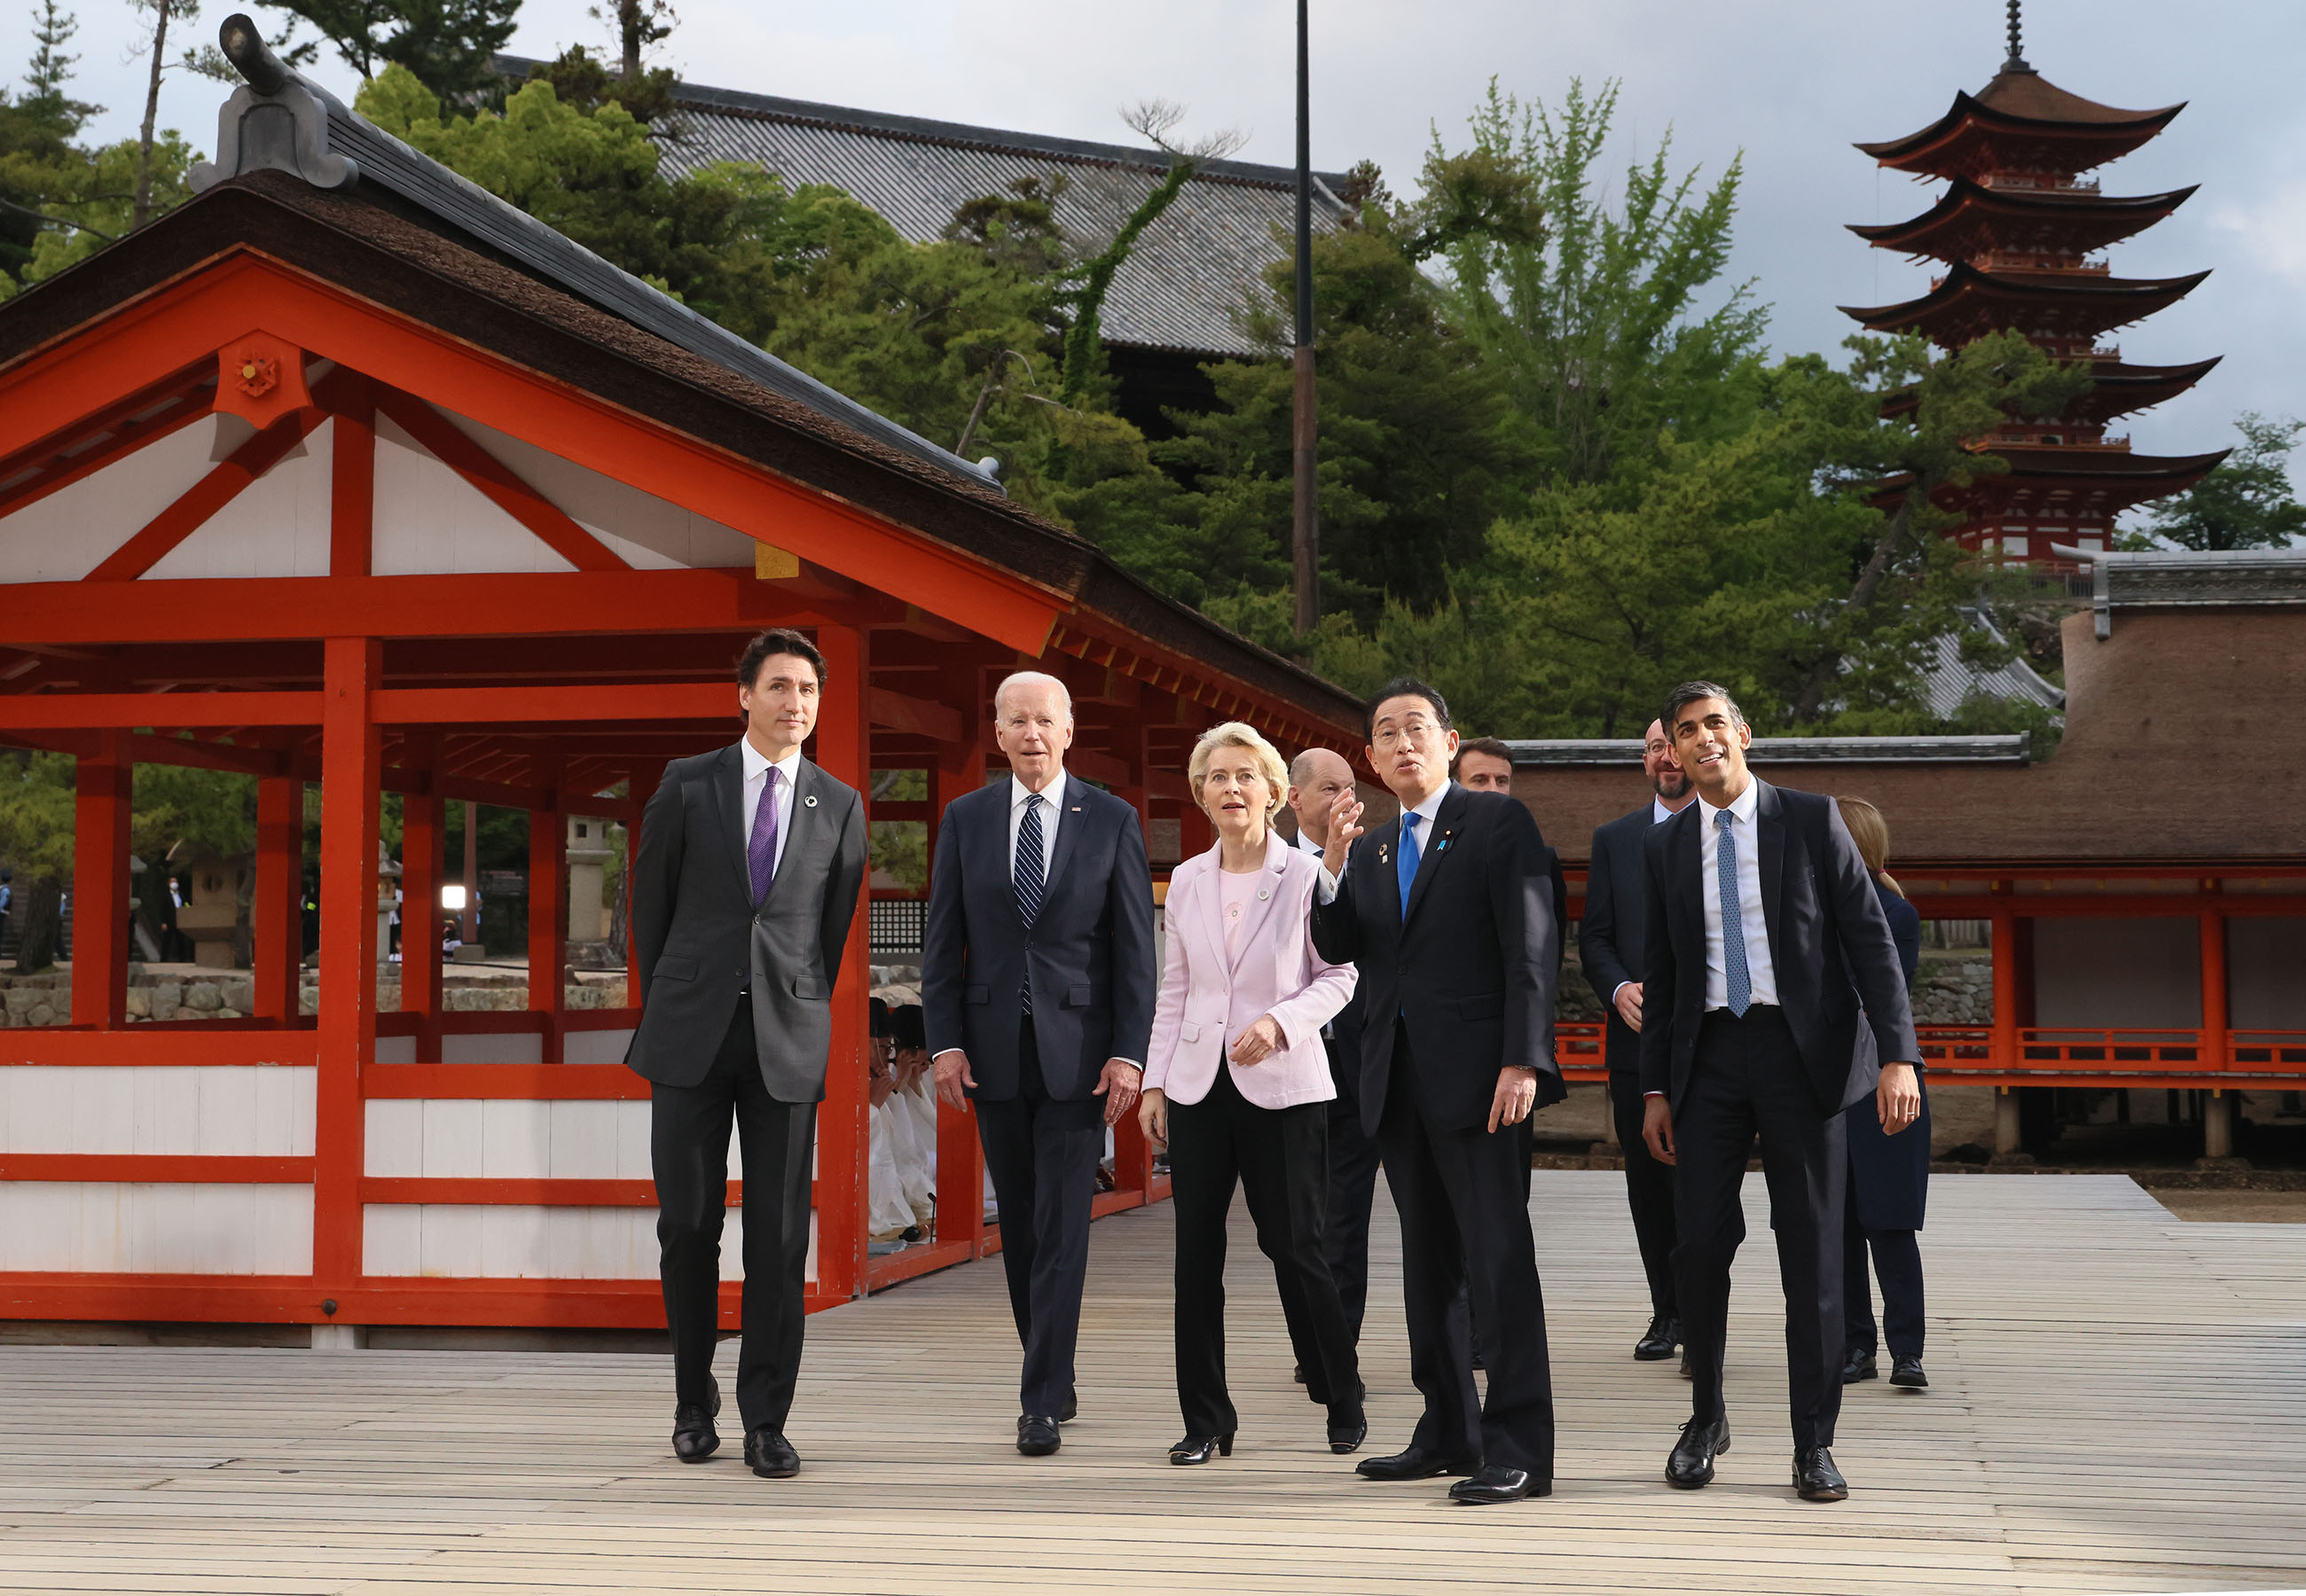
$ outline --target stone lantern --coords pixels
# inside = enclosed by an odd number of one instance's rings
[[[608,915],[604,907],[604,871],[613,857],[608,836],[609,823],[599,818],[572,815],[567,817],[565,842],[568,868],[567,957],[571,968],[597,969],[613,967],[608,939]]]
[[[181,884],[184,900],[175,914],[177,931],[193,944],[193,963],[205,969],[231,969],[237,966],[237,935],[243,891],[248,884],[251,866],[247,858],[227,859],[209,854],[198,854],[172,866]],[[158,890],[167,891],[164,880]]]

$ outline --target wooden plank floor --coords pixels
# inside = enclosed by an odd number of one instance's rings
[[[1688,1391],[1671,1368],[1629,1360],[1644,1314],[1618,1175],[1541,1172],[1532,1202],[1547,1290],[1562,1436],[1557,1497],[1502,1508],[1452,1508],[1439,1482],[1373,1486],[1322,1447],[1319,1416],[1294,1387],[1269,1273],[1237,1229],[1233,1368],[1244,1430],[1233,1459],[1179,1471],[1163,1458],[1177,1430],[1169,1354],[1169,1213],[1165,1205],[1098,1223],[1081,1353],[1082,1413],[1056,1459],[1022,1460],[1011,1447],[1016,1352],[996,1261],[958,1268],[813,1319],[792,1437],[806,1462],[797,1481],[756,1481],[728,1445],[710,1466],[682,1467],[668,1455],[669,1363],[645,1355],[0,1348],[0,1590],[497,1596],[509,1592],[1159,1591],[1345,1592],[1550,1587],[1596,1592],[2107,1592],[2306,1588],[2306,1226],[2182,1225],[2122,1178],[1969,1177],[1937,1181],[1925,1246],[1932,1292],[1927,1394],[1854,1387],[1836,1448],[1856,1494],[1838,1506],[1802,1505],[1788,1490],[1780,1301],[1757,1178],[1736,1297],[1730,1392],[1736,1441],[1712,1489],[1676,1494],[1659,1477]],[[1376,1447],[1398,1445],[1416,1413],[1401,1340],[1396,1239],[1382,1195],[1367,1355]]]

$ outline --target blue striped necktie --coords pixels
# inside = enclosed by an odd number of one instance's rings
[[[1044,830],[1040,812],[1045,801],[1039,794],[1029,795],[1019,830],[1013,872],[1013,887],[1020,916],[1029,932],[1035,925],[1045,894]],[[1032,1011],[1029,972],[1022,994],[1022,1013],[1029,1018]]]
[[[1717,870],[1725,960],[1727,1007],[1734,1016],[1742,1018],[1751,1004],[1751,981],[1743,935],[1741,904],[1738,887],[1738,854],[1731,813],[1724,809],[1714,814],[1718,835]]]

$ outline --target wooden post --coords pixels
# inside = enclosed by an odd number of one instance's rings
[[[542,1058],[546,1063],[561,1063],[566,970],[566,840],[564,817],[558,807],[529,812],[528,863],[528,1009],[543,1016]],[[559,760],[541,755],[531,761],[531,783],[557,792],[559,772]]]
[[[837,1299],[853,1298],[863,1291],[868,1233],[869,1131],[866,1055],[869,1027],[869,904],[861,892],[833,993],[832,1040],[825,1091],[817,1123],[817,1293]],[[816,726],[815,764],[862,793],[869,792],[869,730],[867,713],[868,653],[866,633],[858,627],[827,625],[818,627],[816,642],[825,660],[827,679]]]
[[[1992,1068],[2003,1071],[2013,1071],[2019,1064],[2018,1023],[2019,1000],[2017,989],[2020,960],[2014,907],[2003,900],[2011,890],[2011,883],[1997,881],[1991,886],[1995,901],[1991,921],[1992,1036]]]
[[[259,777],[256,875],[252,907],[255,1016],[285,1025],[298,1020],[301,1007],[303,782],[286,775]]]
[[[2229,1067],[2231,1057],[2230,1010],[2226,954],[2226,925],[2222,912],[2213,909],[2199,916],[2201,1064],[2206,1071],[2223,1071]],[[2206,1095],[2204,1105],[2204,1156],[2208,1159],[2233,1158],[2235,1105],[2234,1094],[2213,1086]],[[2203,883],[2205,892],[2215,895],[2220,883],[2214,880]]]
[[[359,1193],[364,1158],[363,1073],[374,1056],[376,1027],[376,922],[381,761],[380,732],[371,714],[371,696],[381,680],[381,644],[372,637],[331,637],[324,644],[320,903],[321,935],[313,1233],[316,1343],[345,1344],[341,1336],[321,1337],[320,1331],[335,1328],[319,1305],[352,1287],[362,1275],[363,1214]]]
[[[982,1150],[973,1109],[954,1110],[940,1102],[936,1117],[935,1179],[938,1242],[967,1240],[972,1256],[982,1256],[986,1244]],[[929,866],[934,873],[938,827],[945,806],[983,786],[986,755],[973,735],[969,742],[940,745],[937,763],[931,775],[931,797],[936,812],[929,825]]]
[[[429,793],[403,795],[401,1010],[418,1016],[416,1059],[431,1063],[439,1057],[440,1014],[442,1005],[442,966],[440,902],[445,835],[443,802],[438,796]]]
[[[334,414],[331,448],[331,535],[329,572],[332,576],[366,577],[372,574],[372,531],[374,505],[375,414],[373,389],[367,378],[354,376],[346,401]],[[406,921],[404,903],[404,936]]]
[[[125,733],[108,730],[98,735],[98,752],[76,759],[71,1012],[73,1025],[111,1029],[124,1025],[129,938],[130,843],[133,765],[124,751]]]
[[[478,804],[468,800],[463,805],[462,883],[465,896],[464,907],[460,914],[460,943],[474,950],[469,958],[477,959],[482,954],[478,932],[477,849]]]

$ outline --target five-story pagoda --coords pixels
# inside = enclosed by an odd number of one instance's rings
[[[2012,417],[1977,444],[2008,461],[2008,474],[1979,476],[1960,492],[1941,492],[1937,502],[1966,517],[1950,535],[1988,558],[2051,566],[2053,542],[2087,550],[2110,547],[2114,519],[2128,507],[2186,490],[2225,457],[2225,451],[2183,457],[2140,456],[2107,424],[2186,390],[2218,363],[2216,358],[2174,367],[2127,364],[2104,337],[2178,301],[2209,273],[2164,278],[2116,278],[2094,253],[2158,223],[2196,191],[2107,196],[2085,175],[2151,141],[2184,107],[2133,112],[2099,105],[2049,84],[2022,57],[2018,0],[2009,0],[2010,58],[1978,94],[1960,93],[1942,118],[1904,139],[1856,146],[1886,166],[1950,184],[1937,202],[1908,222],[1851,228],[1875,246],[1946,263],[1926,294],[1895,305],[1842,309],[1875,332],[1915,332],[1950,350],[1988,333],[2015,329],[2054,358],[2088,365],[2094,383],[2054,418]]]

